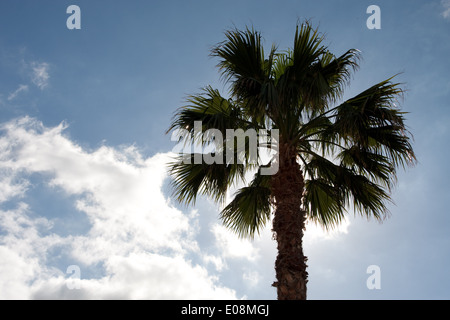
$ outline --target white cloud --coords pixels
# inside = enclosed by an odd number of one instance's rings
[[[52,298],[185,299],[189,298],[226,299],[236,298],[235,291],[218,284],[217,276],[211,275],[205,267],[193,263],[186,255],[201,254],[195,238],[195,212],[190,215],[184,214],[169,203],[162,193],[161,188],[166,175],[166,166],[169,154],[159,154],[144,159],[136,148],[130,147],[118,149],[104,146],[89,153],[63,135],[67,126],[63,123],[53,128],[47,128],[37,120],[27,117],[3,124],[0,128],[3,134],[0,138],[0,201],[16,200],[16,208],[0,212],[0,299]],[[53,220],[44,217],[46,212],[35,212],[27,203],[26,191],[32,187],[27,179],[31,174],[38,175],[54,188],[63,191],[73,199],[80,215],[86,215],[90,224],[84,234],[60,235],[54,231]],[[81,273],[81,289],[71,291],[67,286],[67,276],[64,267],[57,268],[47,262],[54,258],[50,253],[60,248],[72,263],[80,265]],[[102,266],[104,270],[100,276],[82,276],[92,266]]]
[[[221,257],[207,254],[204,254],[203,257],[203,261],[207,264],[211,263],[212,264],[214,265],[216,270],[218,271],[222,271],[226,266],[226,264],[224,260]]]
[[[20,179],[22,180],[16,181],[17,179],[7,170],[2,170],[0,167],[0,203],[4,202],[10,199],[15,197],[19,197],[23,196],[29,184],[27,180]]]
[[[39,62],[32,62],[31,64],[32,72],[31,79],[34,84],[41,90],[47,87],[49,83],[49,79],[50,77],[48,72],[49,68],[49,64],[45,62],[37,63]]]
[[[0,211],[0,229],[5,234],[0,237],[0,299],[23,299],[29,297],[29,289],[28,284],[39,274],[53,274],[52,269],[47,268],[42,262],[43,258],[48,250],[57,245],[64,245],[66,240],[54,234],[44,236],[40,233],[51,228],[51,222],[46,219],[41,217],[33,219],[29,216],[29,209],[27,205],[20,202],[15,210]]]
[[[441,4],[443,7],[442,16],[447,19],[450,19],[450,0],[442,0],[441,3]]]
[[[250,286],[253,287],[257,286],[260,281],[261,277],[259,273],[257,271],[249,270],[248,271],[244,273],[242,277],[245,282]]]
[[[348,229],[351,223],[347,217],[345,216],[338,226],[333,229],[329,230],[325,230],[324,228],[317,224],[311,221],[307,221],[306,230],[304,234],[304,241],[308,244],[319,241],[328,240],[335,240],[339,237],[348,233]]]
[[[25,92],[28,91],[28,85],[26,85],[20,84],[18,88],[13,92],[9,94],[7,100],[10,101],[16,98],[21,92]]]
[[[7,101],[8,102],[12,101],[30,89],[30,85],[32,84],[42,90],[49,86],[50,80],[50,76],[49,72],[50,68],[50,64],[48,62],[28,61],[22,57],[19,62],[15,61],[9,61],[13,64],[19,64],[17,72],[21,77],[25,76],[28,80],[26,84],[18,84],[17,89],[16,89],[8,94],[0,93],[0,105],[7,105]],[[21,56],[24,54],[22,52],[16,53],[10,55],[16,55]]]
[[[259,250],[258,248],[254,246],[252,242],[246,239],[241,239],[237,237],[237,235],[223,226],[218,224],[212,226],[212,231],[215,236],[216,240],[216,245],[220,250],[225,258],[245,258],[251,261],[254,261],[258,258]]]
[[[108,275],[98,279],[80,280],[79,289],[68,289],[67,280],[62,277],[55,277],[39,281],[31,288],[32,293],[31,297],[35,299],[52,299],[56,298],[69,299],[229,299],[235,298],[233,290],[217,286],[214,277],[209,276],[206,270],[198,265],[194,266],[182,257],[170,257],[158,254],[144,253],[134,253],[128,256],[112,256],[106,263]]]

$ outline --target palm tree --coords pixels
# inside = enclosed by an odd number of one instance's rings
[[[272,285],[277,288],[278,299],[306,299],[307,267],[302,247],[303,232],[307,218],[329,229],[338,225],[350,208],[366,217],[381,220],[387,215],[391,189],[396,182],[396,168],[415,164],[415,156],[410,142],[411,136],[404,124],[404,115],[394,102],[404,93],[399,84],[393,82],[393,77],[375,84],[352,98],[339,103],[352,72],[358,67],[359,51],[351,49],[339,56],[333,55],[323,43],[324,37],[307,22],[297,26],[292,48],[279,52],[274,44],[266,57],[262,44],[261,34],[252,28],[230,30],[225,33],[226,39],[212,48],[211,55],[219,59],[218,67],[224,80],[230,87],[229,98],[223,97],[219,91],[208,86],[199,94],[189,96],[186,104],[176,112],[168,132],[182,129],[190,133],[186,140],[204,147],[210,146],[214,139],[194,132],[195,121],[201,121],[201,130],[216,129],[225,136],[227,128],[254,129],[257,133],[278,130],[279,138],[268,146],[277,147],[277,157],[272,159],[270,165],[277,161],[279,169],[275,175],[261,175],[263,165],[250,161],[249,148],[233,148],[234,155],[244,161],[231,161],[225,157],[226,139],[223,144],[217,143],[209,155],[221,160],[208,164],[203,161],[193,161],[198,154],[180,154],[170,166],[174,196],[178,201],[193,205],[198,194],[209,196],[219,203],[224,202],[227,190],[237,181],[244,181],[246,172],[255,172],[252,180],[234,194],[234,199],[221,210],[220,217],[224,224],[242,237],[253,238],[273,216],[273,232],[278,251],[275,266],[277,279]]]

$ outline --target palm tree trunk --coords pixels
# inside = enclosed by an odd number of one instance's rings
[[[274,237],[277,242],[278,254],[275,265],[276,275],[277,281],[273,284],[277,289],[278,300],[306,300],[306,287],[307,281],[306,262],[307,258],[304,256],[302,246],[303,231],[305,225],[306,213],[301,207],[302,197],[304,189],[304,181],[302,172],[299,165],[296,160],[296,155],[295,150],[290,149],[285,145],[280,145],[279,153],[280,157],[280,164],[278,173],[272,177],[271,183],[272,191],[276,207],[273,222],[273,227]]]

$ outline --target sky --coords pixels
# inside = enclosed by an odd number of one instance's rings
[[[217,60],[209,56],[211,47],[224,39],[224,30],[252,26],[261,32],[268,50],[274,42],[281,51],[292,47],[296,23],[308,20],[324,34],[330,50],[338,56],[351,48],[360,49],[362,58],[343,99],[349,98],[376,83],[395,75],[406,91],[399,104],[406,113],[407,124],[413,135],[418,164],[399,172],[388,219],[380,223],[350,213],[340,228],[328,233],[308,222],[303,248],[308,258],[308,299],[450,299],[450,213],[447,202],[450,191],[448,162],[450,133],[450,0],[346,1],[259,0],[165,1],[2,0],[0,4],[0,299],[276,299],[276,291],[271,285],[275,279],[274,264],[277,249],[268,225],[253,241],[240,239],[222,226],[218,217],[220,207],[207,198],[200,198],[194,206],[179,205],[171,196],[170,179],[166,171],[175,144],[166,133],[175,110],[184,104],[186,97],[209,84],[225,93],[227,89],[216,68]],[[369,29],[366,22],[372,16],[366,10],[371,4],[380,7],[380,29]],[[68,29],[67,21],[72,16],[66,10],[71,4],[80,7],[80,29]]]

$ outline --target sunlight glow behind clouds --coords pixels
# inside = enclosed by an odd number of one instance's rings
[[[253,246],[252,242],[246,239],[241,239],[234,233],[229,230],[225,227],[216,223],[212,228],[212,230],[215,235],[218,247],[220,247],[225,257],[230,257],[235,258],[244,257],[252,262],[258,258],[258,249]]]

